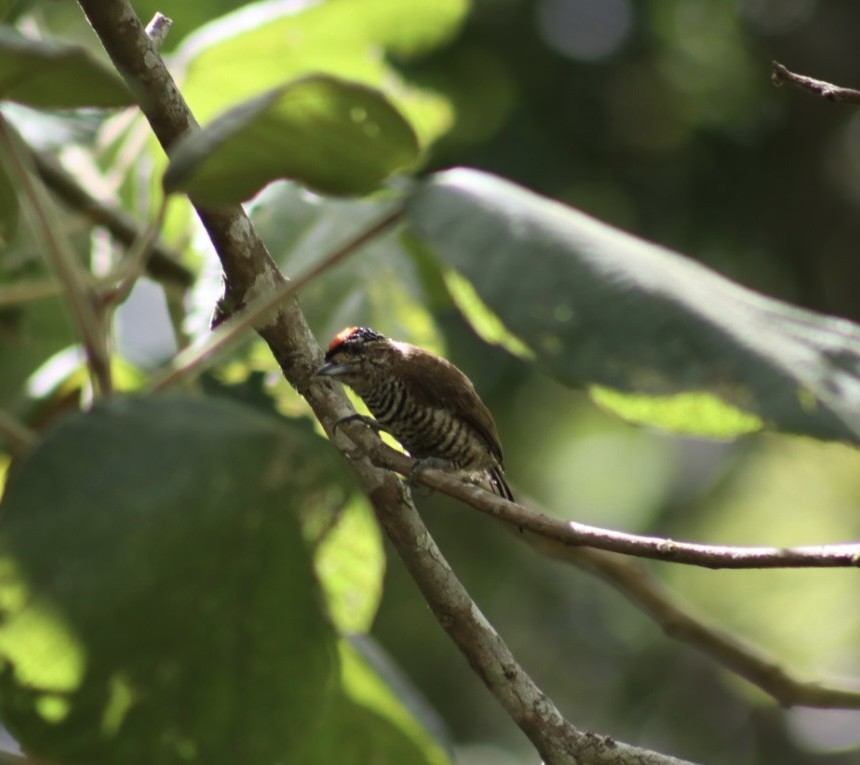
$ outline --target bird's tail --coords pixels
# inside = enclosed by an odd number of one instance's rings
[[[503,471],[500,466],[495,466],[488,471],[490,482],[494,493],[510,501],[515,501],[513,493],[507,482]]]

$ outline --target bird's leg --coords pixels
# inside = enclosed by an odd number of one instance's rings
[[[413,465],[410,478],[417,478],[425,469],[435,469],[447,472],[451,472],[457,469],[455,465],[449,460],[437,457],[425,457],[414,459]]]

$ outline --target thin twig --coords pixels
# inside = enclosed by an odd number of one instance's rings
[[[68,206],[86,216],[92,221],[108,230],[118,241],[127,246],[132,246],[141,236],[141,228],[135,220],[123,210],[112,207],[98,200],[81,187],[77,182],[59,163],[55,158],[46,152],[32,151],[33,162],[39,175],[47,187]],[[152,244],[152,254],[147,263],[147,272],[154,280],[185,289],[191,286],[195,276],[179,262],[179,256],[158,240]]]
[[[13,126],[0,115],[0,154],[4,159],[7,172],[19,189],[22,206],[31,218],[35,235],[41,242],[45,255],[54,269],[61,284],[79,333],[85,351],[94,393],[98,395],[110,393],[112,386],[106,334],[102,316],[97,309],[95,297],[69,244],[63,233],[51,200],[32,165],[30,152]]]
[[[36,433],[29,429],[29,428],[6,411],[0,410],[0,436],[6,439],[13,451],[18,452],[24,450],[33,444],[37,438]]]
[[[777,61],[772,61],[772,80],[775,86],[781,86],[786,83],[807,91],[833,102],[846,103],[860,106],[860,90],[842,87],[820,80],[793,72]]]
[[[270,293],[259,298],[245,308],[220,323],[201,346],[189,349],[177,355],[168,371],[154,375],[153,381],[148,388],[150,392],[162,391],[196,375],[215,362],[224,353],[282,303],[293,297],[310,282],[392,226],[402,217],[403,211],[401,207],[397,207],[363,230],[315,264],[300,276],[280,284]]]
[[[115,307],[124,302],[139,279],[145,271],[153,250],[153,245],[162,227],[167,207],[167,198],[163,196],[154,220],[140,232],[139,238],[132,244],[125,260],[110,278],[118,283],[112,288],[102,293],[101,297],[102,303],[105,308]]]
[[[7,286],[0,288],[0,307],[6,307],[23,304],[60,295],[64,292],[62,285],[52,280],[46,280],[38,281],[33,280],[29,281],[20,281],[11,283]]]

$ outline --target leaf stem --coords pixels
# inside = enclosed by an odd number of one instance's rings
[[[0,409],[0,435],[7,440],[13,451],[21,451],[29,447],[36,439],[36,434],[31,430],[6,411]]]
[[[51,280],[27,281],[15,282],[0,289],[0,308],[28,303],[62,294],[63,288],[58,282]]]
[[[110,308],[119,305],[126,299],[139,278],[144,274],[153,251],[153,247],[164,220],[167,207],[167,198],[163,195],[154,220],[141,231],[131,246],[126,259],[109,278],[117,282],[115,287],[107,290],[101,295],[103,306]]]
[[[21,202],[31,221],[34,233],[39,240],[47,258],[57,274],[84,347],[95,396],[111,393],[112,385],[103,313],[98,312],[96,295],[89,285],[62,229],[50,198],[36,173],[25,143],[13,126],[0,114],[0,158],[13,182],[20,192]]]

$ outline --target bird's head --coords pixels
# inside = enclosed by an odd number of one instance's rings
[[[374,379],[377,373],[384,371],[393,361],[398,352],[397,344],[374,330],[366,327],[347,327],[339,332],[332,340],[325,355],[325,363],[315,374],[332,377],[356,389],[361,387]]]

